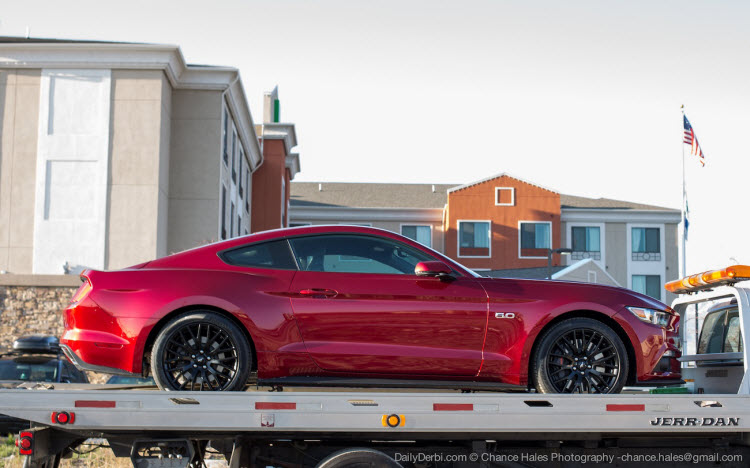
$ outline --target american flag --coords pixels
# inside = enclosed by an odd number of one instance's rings
[[[683,114],[684,124],[684,136],[683,143],[691,145],[691,153],[698,156],[702,166],[705,166],[705,158],[694,131],[686,116]]]

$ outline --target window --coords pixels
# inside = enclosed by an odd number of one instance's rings
[[[220,258],[228,264],[238,266],[292,270],[296,269],[296,265],[286,240],[278,240],[269,242],[254,244],[224,252],[220,254]]]
[[[735,306],[731,308],[714,311],[707,314],[702,327],[698,347],[698,353],[702,354],[715,353],[719,353],[742,352],[742,337],[740,329],[738,310]]]
[[[632,260],[641,261],[661,261],[660,246],[660,228],[633,228],[631,233],[632,241]]]
[[[221,230],[220,235],[222,240],[227,239],[226,222],[226,209],[227,191],[226,187],[222,184],[221,208]]]
[[[247,193],[245,199],[245,209],[248,214],[250,211],[251,187],[251,182],[249,169],[246,169],[245,174]]]
[[[402,274],[413,275],[416,264],[421,261],[436,260],[425,253],[400,243],[388,240],[358,235],[322,235],[305,237],[289,239],[300,270],[308,271],[355,273]]]
[[[458,221],[458,241],[459,245],[458,252],[458,257],[490,257],[490,221]]]
[[[632,275],[632,289],[637,292],[644,294],[660,300],[661,298],[661,293],[662,287],[660,275]]]
[[[551,247],[551,222],[519,222],[520,249],[520,258],[547,258],[548,251]]]
[[[514,188],[510,187],[495,187],[495,206],[514,206]]]
[[[580,227],[576,226],[571,228],[571,247],[573,251],[571,255],[571,260],[579,260],[587,258],[592,258],[596,260],[601,260],[600,237],[600,227]]]
[[[241,149],[240,153],[239,166],[239,175],[240,173],[239,182],[239,195],[240,199],[242,199],[244,194],[243,179],[242,174],[244,174],[243,170],[243,166],[244,154]]]
[[[230,227],[229,236],[234,238],[235,234],[235,222],[234,224],[235,216],[235,206],[234,202],[231,202],[230,219]]]
[[[237,174],[236,169],[237,151],[238,153],[237,144],[237,136],[236,129],[232,125],[232,145],[231,171],[232,179],[236,184],[236,180]]]
[[[422,244],[428,247],[431,247],[431,226],[423,225],[401,225],[401,233],[402,235]]]
[[[228,146],[229,123],[229,117],[228,110],[224,109],[223,119],[224,118],[222,130],[222,144],[223,160],[225,164],[228,164],[229,144]]]

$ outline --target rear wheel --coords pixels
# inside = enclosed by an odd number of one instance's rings
[[[316,468],[400,468],[403,466],[392,458],[385,454],[379,451],[367,448],[353,448],[340,451],[330,455],[317,464]]]
[[[621,339],[611,328],[599,321],[588,318],[574,318],[560,322],[548,330],[541,338],[532,362],[532,376],[537,391],[541,393],[620,393],[627,379],[629,362],[626,349]]]
[[[193,311],[178,316],[161,330],[154,344],[151,355],[151,372],[159,389],[175,391],[242,391],[251,371],[252,355],[248,341],[237,325],[225,317],[210,311]]]

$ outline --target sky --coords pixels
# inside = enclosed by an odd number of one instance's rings
[[[630,1],[379,0],[149,1],[131,0],[127,2],[0,0],[0,35],[79,39],[178,44],[189,63],[238,67],[256,122],[262,119],[262,95],[278,84],[282,121],[296,123],[302,171],[294,180],[463,184],[504,172],[565,194],[613,198],[680,209],[682,201],[682,147],[682,104],[705,152],[705,168],[690,154],[685,155],[690,218],[687,258],[688,273],[750,261],[750,219],[741,209],[750,171],[747,134],[750,97],[750,1]]]

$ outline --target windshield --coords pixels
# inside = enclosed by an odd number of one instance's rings
[[[27,381],[58,382],[58,361],[54,360],[50,360],[38,361],[39,360],[30,361],[19,358],[20,359],[0,361],[0,380],[18,380]]]

